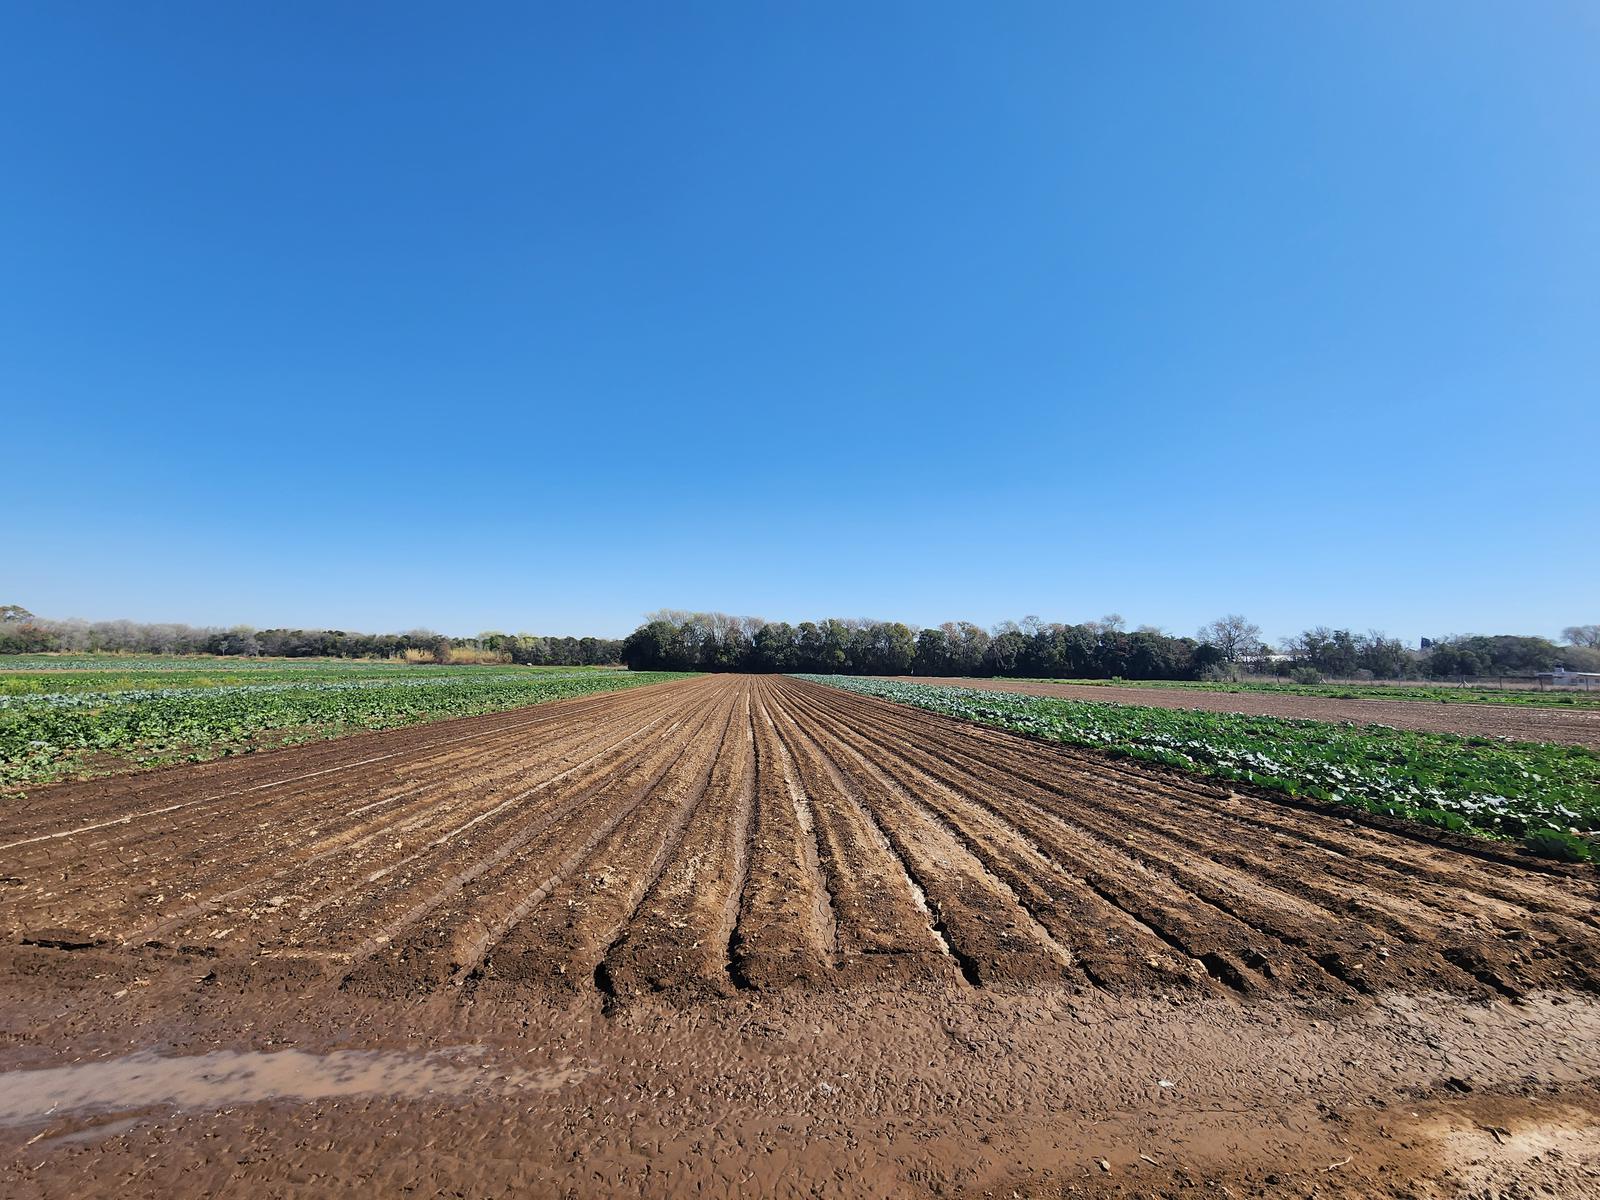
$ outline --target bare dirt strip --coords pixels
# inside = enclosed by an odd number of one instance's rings
[[[892,677],[904,682],[1009,692],[1081,701],[1364,724],[1381,724],[1415,731],[1562,743],[1600,749],[1600,709],[1542,707],[1410,700],[1300,696],[1277,693],[1227,693],[1178,688],[1077,685],[1028,680],[918,677]]]
[[[705,677],[133,777],[42,787],[0,815],[0,1143],[6,1196],[261,1194],[816,1195],[1458,1196],[1518,1185],[1565,1197],[1600,1193],[1600,890],[1593,870],[1542,865],[1486,843],[1472,849],[1348,823],[1253,794],[782,677]]]

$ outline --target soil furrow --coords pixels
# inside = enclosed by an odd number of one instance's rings
[[[664,775],[607,835],[598,841],[585,862],[550,886],[546,900],[503,934],[485,954],[483,973],[494,978],[571,990],[595,982],[608,992],[612,989],[605,968],[605,953],[636,913],[683,838],[696,809],[704,797],[738,711],[738,694],[720,696],[713,717]]]
[[[481,969],[486,955],[635,811],[683,758],[716,716],[720,698],[714,694],[704,697],[681,725],[685,736],[656,743],[619,774],[599,773],[575,781],[575,793],[549,820],[541,821],[533,834],[481,860],[472,860],[461,876],[426,890],[422,901],[359,944],[349,955],[356,963],[347,976],[345,985],[369,992],[426,991]]]
[[[868,756],[812,718],[812,735],[838,770],[851,795],[874,820],[925,897],[964,974],[974,982],[1019,981],[1057,978],[1070,973],[1067,956],[1022,908],[1013,893]],[[786,706],[795,703],[798,685],[785,680],[782,699]]]
[[[1462,928],[1486,902],[1479,894],[1456,895],[1454,907],[1442,906],[1446,921],[1395,896],[1364,891],[1365,900],[1348,900],[1328,912],[1329,891],[1303,882],[1318,877],[1325,855],[1301,855],[1302,848],[1281,837],[1278,861],[1247,858],[1223,840],[1192,837],[1184,828],[1140,816],[1152,808],[1148,784],[1137,804],[1123,797],[1120,786],[1111,796],[1062,774],[1051,779],[1047,770],[1013,771],[986,754],[965,755],[946,746],[935,756],[958,773],[950,778],[957,788],[982,789],[981,780],[1006,773],[1047,810],[1180,885],[1197,898],[1300,949],[1321,968],[1355,986],[1368,989],[1426,978],[1455,989],[1473,986],[1468,974],[1505,992],[1560,982],[1570,972],[1593,977],[1580,947],[1592,943],[1583,929],[1553,916],[1516,920],[1514,941],[1504,940],[1504,930],[1490,927],[1475,937]],[[1235,870],[1228,879],[1218,878],[1218,865],[1198,868],[1204,858]],[[1304,902],[1325,906],[1326,927],[1315,913],[1304,912]],[[913,740],[902,733],[892,745],[911,745]],[[1464,958],[1475,965],[1465,975],[1459,964]],[[1389,911],[1399,904],[1407,908],[1402,915]],[[1142,836],[1141,829],[1157,834],[1154,841]],[[1551,946],[1573,952],[1550,955]]]
[[[755,755],[752,688],[746,685],[740,692],[734,717],[712,771],[710,781],[674,857],[651,888],[621,937],[607,950],[604,960],[609,989],[618,996],[667,991],[687,1000],[731,991],[735,985],[729,975],[727,951],[747,868],[746,846],[754,803],[757,763]]]
[[[255,943],[313,953],[318,946],[333,954],[366,940],[398,932],[390,913],[404,905],[411,920],[421,914],[407,902],[419,890],[436,898],[472,879],[518,848],[600,787],[608,770],[647,754],[658,744],[673,746],[677,740],[673,725],[685,710],[678,706],[710,693],[698,689],[684,693],[672,707],[644,727],[656,735],[641,741],[639,728],[618,739],[615,726],[602,731],[602,744],[572,750],[536,784],[505,797],[503,786],[474,797],[466,808],[440,800],[434,804],[419,838],[381,836],[310,878],[298,880],[278,897],[257,897],[255,905],[237,904],[223,915],[246,922]],[[167,940],[203,942],[210,936],[207,926],[179,927],[166,931]]]
[[[137,815],[140,809],[173,804],[175,795],[187,805],[195,800],[221,801],[247,792],[352,770],[401,757],[423,756],[450,746],[539,727],[573,728],[596,714],[613,715],[631,700],[647,709],[656,701],[650,693],[685,686],[678,681],[548,702],[482,715],[456,718],[219,759],[207,763],[167,767],[139,773],[37,787],[28,791],[26,811],[14,826],[8,825],[0,850],[35,840],[41,834],[51,841],[88,824],[96,827]]]
[[[1174,801],[1200,809],[1197,818],[1241,827],[1240,840],[1290,837],[1359,863],[1362,872],[1382,871],[1396,884],[1417,877],[1419,865],[1429,868],[1423,875],[1538,912],[1548,912],[1595,924],[1594,902],[1586,887],[1578,897],[1547,886],[1548,865],[1522,857],[1500,843],[1474,840],[1470,855],[1436,844],[1422,828],[1373,836],[1371,827],[1333,819],[1286,796],[1252,794],[1172,769],[1120,759],[1079,748],[1034,739],[960,721],[961,735],[932,737],[929,749],[939,754],[977,751],[988,766],[1001,765],[1027,781],[1050,788],[1057,774],[1092,779],[1126,805],[1170,807]],[[945,718],[897,705],[902,712],[884,724],[920,741]],[[1508,873],[1484,869],[1482,861],[1516,868]]]
[[[155,898],[154,905],[180,898],[187,909],[205,909],[204,882],[211,877],[234,884],[222,896],[231,898],[254,871],[273,879],[302,851],[314,858],[324,846],[348,838],[362,839],[374,822],[350,816],[350,782],[319,771],[312,782],[240,803],[237,798],[226,822],[195,818],[195,829],[173,824],[140,827],[122,841],[58,850],[50,856],[50,869],[66,876],[71,888],[65,898],[78,909],[81,926],[97,935],[131,937],[171,920],[173,909],[161,916],[134,914],[129,901]],[[506,778],[527,773],[533,747],[523,748],[521,730],[511,732],[512,743],[492,738],[453,748],[430,758],[405,757],[402,795],[410,799],[400,810],[386,810],[377,821],[397,821],[421,812],[447,821],[456,801],[471,806],[490,799]],[[556,753],[596,736],[581,724],[560,734],[545,750]],[[386,777],[377,782],[365,778],[355,796],[387,791],[393,801],[395,784]],[[35,919],[49,922],[47,893],[35,897]],[[624,714],[621,729],[637,737],[637,725]],[[128,875],[135,869],[141,886],[128,889]],[[475,769],[480,761],[491,764],[488,772]],[[318,845],[304,846],[308,838],[320,839]],[[96,916],[94,901],[105,906]],[[226,902],[213,893],[212,902]]]
[[[1105,1196],[1593,1195],[1600,1111],[1600,881],[1591,868],[1530,867],[1513,853],[1396,831],[1174,772],[1039,742],[795,679],[718,676],[220,763],[37,791],[38,812],[0,805],[0,904],[0,1005],[4,1010],[6,1193],[57,1197],[358,1191],[512,1195]]]
[[[1344,965],[1361,958],[1373,961],[1370,979],[1380,981],[1387,968],[1411,967],[1372,939],[1370,930],[1356,928],[1353,941],[1326,938],[1322,929],[1299,914],[1283,912],[1268,900],[1252,903],[1248,895],[1268,891],[1245,876],[1234,880],[1231,892],[1179,861],[1143,844],[1124,827],[1100,824],[1083,806],[1036,805],[1082,841],[1075,852],[1081,859],[1097,860],[1105,869],[1102,879],[1131,871],[1143,872],[1148,890],[1166,894],[1171,911],[1187,896],[1209,908],[1219,936],[1238,945],[1203,945],[1194,956],[1205,962],[1228,964],[1233,981],[1281,978],[1301,989],[1319,987],[1318,973],[1333,974],[1343,984],[1370,991],[1369,976]],[[944,760],[924,758],[920,766],[923,780],[956,803],[963,794],[973,797],[1014,823],[1022,822],[1016,806],[1028,802],[1018,795],[1002,796],[977,777],[949,766]],[[1195,946],[1196,930],[1207,922],[1205,907],[1187,913],[1188,935],[1169,930],[1185,946]],[[918,751],[891,743],[881,748],[887,760],[917,761]],[[1434,954],[1431,974],[1444,974],[1459,986],[1471,986],[1455,969]],[[1053,836],[1044,836],[1041,850],[1050,855],[1070,852],[1059,831]],[[1139,914],[1146,924],[1159,925],[1146,914]],[[1272,940],[1283,944],[1269,950]]]
[[[764,680],[757,683],[754,728],[760,770],[756,782],[756,801],[748,853],[748,869],[737,923],[730,939],[730,974],[739,985],[767,989],[786,985],[819,983],[827,976],[837,943],[836,925],[824,882],[811,864],[796,808],[780,766],[780,749],[767,702],[773,685]]]
[[[854,802],[842,777],[814,738],[781,706],[775,705],[777,730],[791,789],[801,796],[815,834],[820,865],[826,875],[838,924],[837,966],[855,977],[885,980],[948,976],[955,961],[919,888],[869,814]]]
[[[1499,848],[1468,853],[1170,771],[1033,740],[786,677],[703,678],[171,771],[40,789],[37,809],[0,813],[3,923],[31,954],[83,949],[151,964],[201,954],[231,981],[346,979],[351,993],[380,997],[469,982],[480,999],[526,991],[618,1003],[666,994],[678,1005],[725,1002],[740,988],[946,988],[967,982],[1090,988],[1106,994],[1290,994],[1341,1004],[1406,990],[1520,996],[1543,988],[1600,991],[1600,889],[1590,872],[1528,866]]]
[[[1137,986],[1159,991],[1194,983],[1207,977],[1198,960],[1186,954],[1174,955],[1168,942],[1159,937],[1141,921],[1104,900],[1052,856],[1021,825],[1010,823],[983,805],[958,794],[924,772],[920,777],[900,774],[899,779],[994,874],[1006,882],[1018,900],[1094,984],[1121,992]]]

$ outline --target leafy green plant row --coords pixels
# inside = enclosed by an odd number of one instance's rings
[[[381,669],[405,669],[406,664],[395,659],[310,657],[294,658],[192,654],[85,653],[0,654],[0,674],[31,672],[216,671],[238,672],[275,671],[319,672]]]
[[[1224,681],[1091,679],[1019,679],[1013,682],[1046,683],[1116,688],[1155,688],[1227,693],[1261,693],[1351,699],[1380,699],[1543,707],[1569,707],[1600,708],[1600,691],[1569,690],[1501,689],[1421,683],[1400,683],[1298,684],[1290,682],[1248,680],[1235,682]]]
[[[376,677],[241,683],[236,686],[208,686],[0,696],[0,787],[37,783],[84,773],[100,773],[126,766],[211,758],[284,742],[310,740],[360,730],[379,730],[434,720],[479,714],[686,677],[671,672],[538,672],[513,668],[417,670],[398,668]]]
[[[1551,857],[1588,857],[1592,842],[1569,832],[1587,833],[1600,828],[1600,755],[1582,747],[1402,731],[1379,725],[1357,725],[1079,701],[860,677],[801,675],[803,679],[1013,731],[1251,784],[1296,796],[1305,796],[1417,821],[1453,831],[1499,837],[1521,837],[1547,830],[1562,835],[1542,842],[1567,848]]]
[[[617,668],[573,666],[562,667],[453,664],[410,665],[397,661],[318,659],[303,660],[141,659],[107,657],[101,660],[65,659],[73,666],[11,669],[14,660],[0,658],[0,685],[0,703],[7,697],[119,692],[179,688],[198,688],[366,681],[437,680],[443,677],[489,677],[524,678],[533,673],[545,678],[616,672]]]

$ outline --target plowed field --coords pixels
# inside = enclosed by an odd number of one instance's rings
[[[1402,1153],[1370,1118],[1374,1101],[1443,1122],[1506,1130],[1481,1146],[1486,1181],[1529,1170],[1505,1148],[1518,1121],[1588,1127],[1599,1072],[1600,892],[1590,869],[1541,866],[1488,842],[1472,848],[1372,829],[1241,791],[1023,739],[788,678],[707,677],[140,776],[41,788],[0,816],[6,1066],[57,1069],[137,1048],[170,1057],[285,1046],[441,1053],[464,1042],[505,1065],[495,1080],[470,1076],[447,1106],[406,1093],[416,1062],[344,1106],[292,1087],[201,1103],[181,1088],[0,1119],[0,1140],[15,1146],[11,1194],[157,1193],[274,1181],[280,1192],[318,1191],[291,1142],[342,1180],[397,1187],[393,1159],[423,1135],[477,1150],[416,1160],[441,1186],[479,1194],[528,1185],[570,1194],[927,1193],[1154,1194],[1213,1182],[1241,1195],[1288,1180],[1371,1195],[1397,1176],[1466,1170],[1414,1129]],[[1581,1153],[1546,1176],[1558,1190],[1587,1180]],[[154,1164],[140,1122],[171,1126]],[[428,1096],[450,1091],[434,1058]],[[539,1133],[507,1145],[512,1118]],[[240,1176],[239,1154],[272,1160]],[[97,1134],[104,1113],[134,1124]],[[1161,1111],[1170,1128],[1133,1135]],[[1260,1104],[1281,1106],[1269,1137]]]

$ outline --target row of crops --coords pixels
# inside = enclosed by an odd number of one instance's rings
[[[1029,735],[1350,806],[1460,832],[1531,839],[1530,846],[1560,858],[1590,858],[1592,843],[1584,835],[1600,828],[1600,755],[1580,747],[1403,731],[1380,725],[1357,725],[1079,701],[879,679],[836,676],[798,676],[811,681]]]
[[[313,673],[406,669],[406,664],[398,660],[327,658],[323,657],[279,658],[185,654],[146,654],[42,653],[10,655],[0,659],[6,674],[21,672],[177,672],[216,671],[234,673],[276,672]]]
[[[1349,699],[1369,699],[1431,701],[1443,703],[1490,704],[1532,707],[1561,707],[1600,708],[1600,690],[1557,690],[1543,691],[1536,688],[1462,687],[1445,683],[1336,683],[1300,684],[1284,681],[1249,680],[1234,682],[1102,679],[1039,679],[1027,681],[1113,688],[1162,688],[1224,693],[1252,693]]]
[[[0,697],[194,688],[372,681],[387,683],[419,678],[480,677],[493,673],[524,680],[530,674],[565,677],[610,672],[615,668],[488,665],[411,665],[387,660],[337,659],[249,659],[231,660],[173,656],[169,658],[52,659],[69,666],[22,667],[14,656],[0,659]]]
[[[682,677],[668,672],[546,671],[505,667],[387,668],[376,674],[316,673],[285,683],[269,676],[219,686],[209,681],[201,686],[66,688],[40,693],[0,694],[0,789],[122,768],[202,759],[362,730],[379,730],[439,719],[473,715]]]

